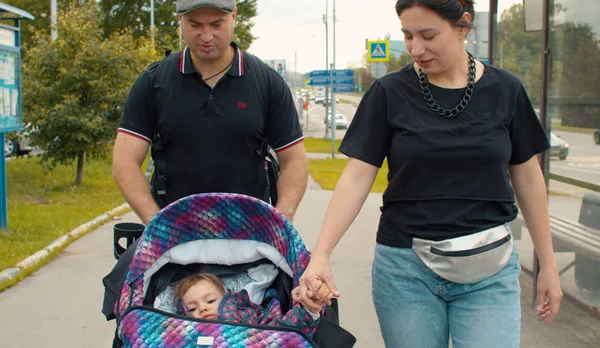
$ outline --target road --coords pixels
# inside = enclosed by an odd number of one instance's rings
[[[323,138],[325,135],[325,126],[324,122],[325,116],[325,107],[321,104],[316,104],[312,100],[308,107],[308,111],[304,111],[302,123],[304,127],[304,132],[306,137]],[[340,102],[336,104],[336,114],[343,114],[346,118],[349,125],[351,122],[359,102],[360,98],[355,97],[343,94],[336,94],[340,100]],[[336,139],[342,139],[345,134],[345,130],[336,130],[335,135]]]
[[[553,158],[550,163],[550,173],[556,174],[598,185],[600,185],[600,146],[594,143],[592,134],[581,133],[562,131],[554,131],[554,133],[559,136],[569,144],[569,155],[566,160],[561,161]],[[550,181],[550,189],[579,196],[581,196],[589,191],[581,188],[558,182]]]
[[[550,166],[550,172],[556,174],[598,185],[600,185],[600,146],[594,143],[592,134],[563,131],[558,130],[553,132],[569,144],[569,155],[566,160],[551,159]],[[315,104],[313,102],[309,104],[308,113],[308,122],[303,118],[303,125],[305,128],[305,135],[308,137],[323,138],[325,134],[325,125],[323,121],[325,114],[325,107],[320,104]],[[340,113],[346,116],[348,123],[351,122],[359,102],[360,102],[360,97],[354,95],[342,94],[337,94],[341,102],[336,104],[336,113]],[[574,186],[551,180],[550,185],[551,190],[581,197],[586,193],[590,191]],[[342,139],[346,132],[343,130],[336,130],[336,139]],[[306,117],[306,110],[303,115]]]

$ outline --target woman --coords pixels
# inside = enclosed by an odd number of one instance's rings
[[[317,243],[312,252],[310,264],[300,281],[301,299],[306,306],[317,296],[312,283],[320,276],[336,296],[340,295],[333,282],[330,261],[331,253],[360,210],[384,159],[389,163],[388,186],[384,194],[372,272],[372,294],[386,347],[445,347],[451,335],[453,347],[520,347],[520,267],[508,225],[518,214],[515,196],[530,232],[541,265],[536,303],[538,319],[548,325],[555,317],[563,298],[550,235],[545,182],[536,155],[548,149],[548,140],[521,82],[510,73],[475,60],[465,49],[464,42],[474,17],[474,2],[470,0],[397,0],[396,10],[401,22],[407,48],[415,62],[375,81],[364,96],[340,148],[350,159],[340,178],[329,205]]]

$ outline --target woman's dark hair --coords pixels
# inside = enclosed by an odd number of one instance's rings
[[[421,6],[436,12],[439,15],[447,20],[453,25],[460,27],[467,27],[471,28],[474,20],[475,12],[474,10],[475,0],[398,0],[396,4],[396,12],[399,17],[404,10],[417,6]],[[471,23],[467,24],[458,22],[467,11],[471,16]]]

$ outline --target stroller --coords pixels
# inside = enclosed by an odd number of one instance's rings
[[[193,195],[181,199],[164,208],[151,221],[137,240],[120,255],[114,268],[103,280],[105,291],[103,310],[107,320],[116,319],[116,329],[113,347],[316,347],[324,348],[351,347],[357,342],[354,336],[339,326],[337,302],[323,308],[319,324],[312,339],[295,328],[243,324],[232,322],[203,320],[186,316],[181,301],[174,296],[173,284],[186,277],[200,273],[210,273],[220,277],[229,291],[247,290],[252,303],[262,304],[270,300],[275,292],[281,304],[281,311],[286,312],[292,307],[291,290],[296,286],[310,259],[309,252],[290,222],[272,206],[258,199],[238,194],[213,193]]]

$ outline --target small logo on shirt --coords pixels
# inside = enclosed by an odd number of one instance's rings
[[[247,107],[247,103],[243,101],[238,101],[237,103],[237,107],[240,109],[246,109]]]

